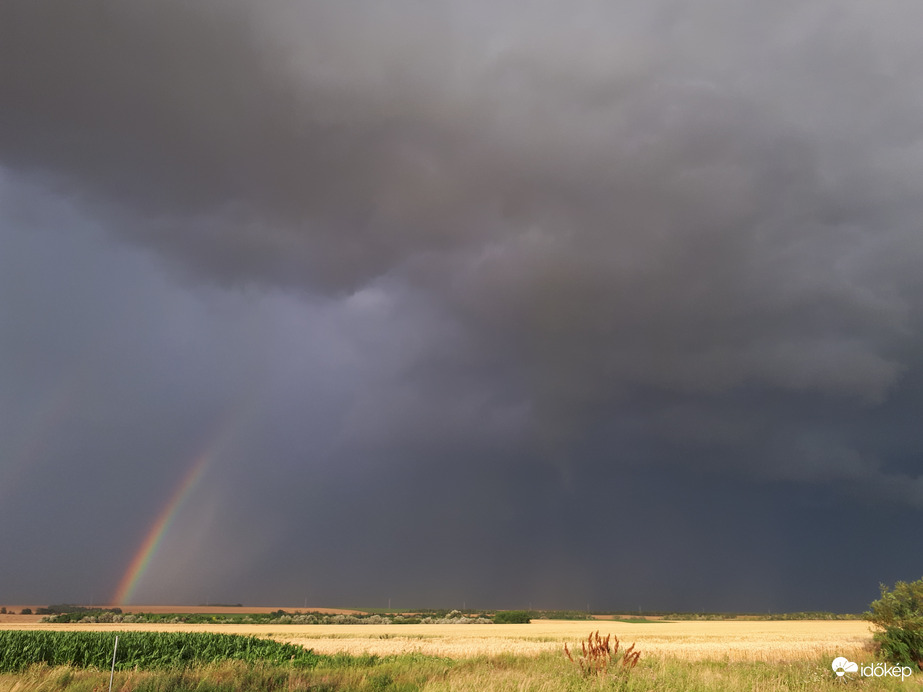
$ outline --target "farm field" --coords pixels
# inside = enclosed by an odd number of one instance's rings
[[[260,636],[313,649],[319,653],[375,654],[380,656],[410,653],[458,658],[500,654],[533,655],[562,650],[565,643],[572,645],[587,636],[591,630],[599,630],[601,635],[614,634],[626,645],[633,643],[647,656],[666,656],[692,661],[708,660],[785,662],[837,655],[861,657],[871,643],[870,625],[864,621],[700,621],[629,623],[601,621],[534,620],[531,624],[455,625],[249,625],[104,623],[92,624],[0,623],[0,629],[33,629],[89,631],[153,631],[186,632],[206,631]]]
[[[108,640],[118,632],[199,632],[207,642],[213,633],[255,636],[313,650],[316,664],[306,667],[295,663],[227,660],[157,669],[124,669],[116,671],[114,689],[186,691],[220,690],[313,689],[340,692],[394,691],[463,692],[630,690],[637,692],[707,692],[752,690],[762,692],[837,690],[843,682],[858,684],[867,692],[920,691],[923,675],[916,671],[906,679],[888,677],[836,678],[830,662],[840,655],[864,665],[875,663],[869,623],[855,620],[749,621],[654,621],[646,622],[534,620],[531,624],[307,625],[275,624],[78,623],[0,622],[0,630],[30,630],[49,633],[103,633],[108,657]],[[0,692],[34,692],[63,689],[85,692],[106,689],[109,673],[103,667],[80,669],[65,665],[42,665],[0,674]],[[618,636],[624,649],[633,642],[642,655],[636,669],[624,670],[616,663],[600,676],[579,668],[579,650],[591,629]],[[566,642],[575,653],[576,661],[566,659],[563,648]]]
[[[754,622],[667,622],[631,623],[543,620],[536,620],[527,625],[413,625],[400,627],[372,626],[365,632],[350,631],[348,626],[337,627],[335,632],[316,631],[273,636],[326,654],[340,651],[383,655],[412,652],[456,658],[501,653],[531,655],[562,650],[565,643],[572,646],[593,631],[617,636],[624,645],[636,644],[636,648],[651,656],[669,656],[689,660],[726,660],[735,661],[802,660],[833,652],[855,653],[863,650],[872,641],[868,623],[853,621]]]

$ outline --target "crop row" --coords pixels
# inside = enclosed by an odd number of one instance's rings
[[[324,657],[296,645],[282,643],[257,637],[203,632],[77,632],[0,630],[0,672],[18,672],[34,664],[61,665],[107,669],[111,666],[116,634],[119,638],[115,664],[116,669],[151,669],[180,667],[231,660],[240,660],[248,663],[265,662],[277,664],[288,663],[302,667],[315,667]]]

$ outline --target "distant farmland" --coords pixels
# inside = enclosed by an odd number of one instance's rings
[[[842,687],[830,663],[840,656],[866,665],[875,662],[869,622],[859,620],[680,620],[652,619],[645,621],[537,619],[528,624],[243,624],[158,622],[41,623],[33,616],[16,615],[16,621],[0,621],[0,630],[105,633],[92,655],[106,664],[83,668],[67,665],[38,665],[0,674],[0,692],[71,688],[79,690],[105,689],[108,684],[111,639],[124,632],[200,633],[204,636],[149,637],[164,658],[203,659],[211,663],[136,669],[129,658],[115,674],[116,690],[173,689],[182,692],[205,689],[233,689],[244,692],[261,692],[270,687],[281,689],[324,689],[333,692],[388,690],[431,692],[495,692],[517,690],[588,692],[601,689],[631,689],[640,692],[710,692],[803,689],[833,692]],[[594,630],[619,638],[623,651],[632,643],[641,656],[636,668],[626,672],[616,664],[600,677],[579,667],[581,645]],[[282,659],[270,650],[267,658],[243,640],[238,648],[223,644],[237,637],[213,637],[205,633],[248,635],[298,647],[286,649]],[[158,613],[256,613],[256,609],[173,607],[157,607]],[[893,692],[903,681],[865,677],[860,681],[865,692]],[[194,648],[213,639],[229,650],[218,656]],[[21,663],[30,657],[29,650],[8,652]],[[239,656],[241,647],[255,660],[217,660]],[[123,656],[132,656],[131,637],[126,635]],[[182,652],[169,648],[172,639],[185,641]],[[303,650],[306,665],[287,652]],[[61,636],[62,648],[72,649],[71,638]],[[577,660],[565,658],[563,645],[567,644]],[[156,609],[136,606],[127,610],[152,612]],[[910,679],[901,689],[917,689]]]
[[[381,655],[416,653],[457,658],[504,653],[531,655],[563,649],[564,643],[572,644],[586,637],[591,629],[614,634],[627,643],[635,642],[646,655],[675,657],[685,660],[770,661],[806,660],[829,655],[858,656],[872,644],[869,623],[860,620],[786,621],[699,621],[631,623],[607,621],[578,621],[536,620],[526,625],[265,625],[96,623],[86,624],[0,623],[0,629],[47,629],[51,630],[213,632],[253,635],[301,645],[321,653],[369,653]]]

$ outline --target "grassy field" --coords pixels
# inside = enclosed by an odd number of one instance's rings
[[[122,671],[115,674],[113,689],[125,692],[159,691],[166,692],[242,692],[274,690],[309,690],[329,692],[507,692],[587,692],[601,690],[621,690],[637,692],[781,692],[785,691],[822,692],[853,688],[869,692],[916,691],[923,689],[917,677],[902,681],[898,678],[837,679],[826,660],[810,660],[785,663],[686,661],[663,657],[645,659],[628,675],[585,676],[562,655],[547,653],[536,656],[501,655],[457,660],[408,655],[379,659],[335,660],[308,670],[283,665],[249,664],[233,661],[165,671]],[[35,692],[53,690],[88,692],[107,689],[109,672],[101,670],[84,670],[65,667],[35,667],[16,675],[0,674],[0,689],[4,692]]]
[[[530,690],[549,692],[560,690],[672,690],[711,692],[719,690],[841,690],[845,680],[836,678],[829,664],[835,656],[844,656],[862,665],[874,662],[869,624],[862,621],[749,621],[625,623],[545,620],[526,625],[298,625],[199,625],[3,623],[0,629],[114,632],[135,631],[214,632],[251,635],[304,646],[322,654],[352,654],[331,657],[309,670],[278,664],[228,661],[164,671],[137,670],[117,672],[113,690],[337,690],[471,691]],[[579,650],[579,642],[587,637],[591,628],[617,635],[625,646],[633,642],[642,654],[639,665],[629,673],[586,676],[563,655],[563,643]],[[40,666],[15,674],[0,675],[0,691],[107,690],[108,671]],[[853,675],[845,683],[863,690],[923,690],[923,671],[907,679]]]

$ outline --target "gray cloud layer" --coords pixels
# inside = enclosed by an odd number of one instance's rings
[[[725,2],[596,4],[399,3],[373,7],[324,3],[94,3],[92,7],[16,0],[0,5],[0,156],[10,176],[65,197],[115,239],[153,250],[182,268],[186,282],[289,292],[307,305],[332,305],[322,323],[340,339],[315,362],[331,363],[334,351],[353,354],[331,379],[344,378],[328,450],[336,459],[415,458],[425,467],[470,451],[512,468],[525,457],[575,483],[583,464],[596,469],[699,469],[767,482],[826,483],[866,500],[923,509],[923,478],[912,458],[920,440],[908,414],[919,401],[923,176],[920,123],[923,51],[916,34],[923,12],[918,3],[803,2],[743,5]]]

